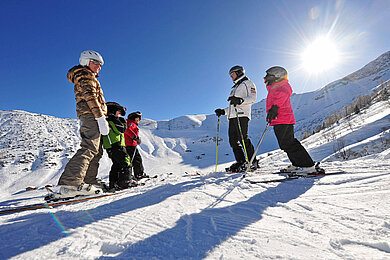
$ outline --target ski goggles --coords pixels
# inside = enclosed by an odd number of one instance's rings
[[[102,66],[101,62],[97,61],[98,60],[91,59],[91,61],[93,64]]]

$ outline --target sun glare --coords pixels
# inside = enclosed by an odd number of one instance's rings
[[[336,44],[330,38],[326,37],[320,37],[310,44],[305,51],[301,54],[302,64],[303,68],[307,70],[309,73],[314,74],[320,73],[330,69],[336,65],[339,61],[340,54],[338,52]]]

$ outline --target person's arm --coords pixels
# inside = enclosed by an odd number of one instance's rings
[[[95,87],[94,85],[99,83],[94,82],[92,79],[88,78],[82,78],[80,81],[81,87],[83,94],[83,98],[87,103],[87,104],[95,118],[99,118],[105,115],[98,100],[98,97],[100,93],[100,87]]]
[[[246,80],[239,85],[235,91],[234,95],[230,97],[229,96],[229,100],[233,101],[233,99],[240,99],[240,102],[237,103],[237,105],[245,104],[246,105],[254,104],[256,100],[257,96],[257,92],[255,84],[249,80]]]

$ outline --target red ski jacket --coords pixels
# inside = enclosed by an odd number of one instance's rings
[[[137,123],[134,120],[126,119],[127,125],[127,129],[124,134],[126,147],[127,146],[137,146],[137,141],[133,140],[134,136],[139,137],[139,131]]]
[[[272,105],[275,105],[279,107],[278,112],[277,118],[271,121],[270,126],[281,124],[295,124],[295,119],[291,104],[290,98],[292,94],[292,89],[287,79],[282,81],[273,83],[267,87],[268,93],[266,103],[266,108],[267,114]]]

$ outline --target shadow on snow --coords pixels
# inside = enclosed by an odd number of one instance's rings
[[[215,247],[249,225],[261,219],[263,213],[267,208],[275,206],[279,203],[285,203],[300,196],[313,186],[314,179],[307,179],[286,183],[282,183],[254,196],[247,200],[233,205],[221,208],[215,208],[209,207],[198,213],[182,216],[177,222],[176,226],[161,232],[135,244],[123,244],[127,248],[119,257],[126,258],[146,258],[150,257],[165,258],[183,258],[202,259]],[[3,224],[0,233],[0,258],[9,258],[41,247],[66,237],[74,229],[127,212],[160,203],[168,198],[204,185],[205,177],[200,179],[187,181],[173,185],[167,184],[141,194],[120,199],[89,210],[67,211],[63,210],[53,213],[34,213],[8,220],[9,224]],[[215,180],[215,185],[233,178],[231,176]],[[65,231],[62,231],[57,223],[61,223]]]
[[[286,203],[298,197],[303,194],[313,186],[314,179],[307,179],[291,182],[287,182],[281,183],[275,187],[268,188],[265,192],[259,193],[245,201],[240,202],[230,206],[219,208],[209,208],[205,209],[201,212],[182,216],[177,222],[175,227],[168,229],[132,245],[124,244],[127,249],[120,255],[114,256],[125,259],[139,259],[143,258],[150,259],[204,259],[214,248],[250,225],[262,219],[262,214],[267,208],[276,206],[280,203]],[[112,257],[102,257],[99,259],[107,259]]]

